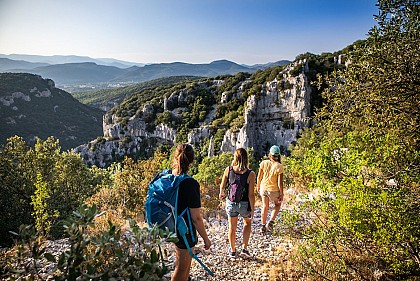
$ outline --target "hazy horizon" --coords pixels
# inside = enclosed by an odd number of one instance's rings
[[[263,63],[248,64],[244,64],[230,60],[226,59],[219,59],[211,61],[198,63],[192,63],[184,61],[160,62],[142,63],[123,60],[107,57],[109,58],[100,58],[85,56],[81,56],[73,54],[65,55],[44,55],[22,54],[14,54],[16,53],[6,54],[0,53],[1,57],[5,56],[6,57],[11,57],[18,56],[24,58],[19,58],[21,60],[31,62],[42,62],[32,57],[41,57],[45,59],[41,61],[46,61],[50,58],[59,57],[67,57],[88,58],[98,60],[106,61],[111,60],[116,62],[120,62],[124,64],[139,64],[137,65],[145,64],[143,65],[160,64],[182,63],[191,64],[209,64],[213,62],[226,60],[235,63],[239,65],[244,65],[248,66],[259,65],[274,63],[285,60],[286,59],[280,59],[276,61],[272,61]],[[82,62],[89,62],[87,61],[79,60]],[[54,65],[56,63],[50,62]],[[11,58],[12,59],[16,59],[18,58]],[[293,60],[288,60],[291,61]]]

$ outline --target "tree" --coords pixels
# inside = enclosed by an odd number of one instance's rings
[[[212,210],[219,209],[220,200],[219,199],[219,187],[225,168],[230,165],[233,159],[233,153],[222,153],[216,156],[210,157],[205,157],[199,165],[198,169],[198,173],[193,176],[200,184],[202,196],[206,200],[202,200],[203,207],[208,210]]]
[[[308,187],[319,192],[319,197],[302,205],[299,213],[289,213],[290,223],[306,217],[311,223],[298,230],[307,239],[300,249],[303,267],[322,278],[331,279],[349,278],[356,280],[380,278],[387,279],[409,279],[420,275],[420,230],[417,217],[420,211],[419,141],[418,136],[420,102],[418,96],[420,89],[420,16],[419,1],[380,0],[379,4],[378,25],[372,28],[366,41],[356,46],[350,55],[351,63],[347,69],[329,74],[324,81],[330,86],[322,93],[326,104],[317,115],[318,126],[304,134],[293,151],[288,163],[295,176],[296,181],[308,183]]]
[[[0,233],[0,245],[9,245],[12,241],[9,231],[17,231],[22,223],[32,224],[34,221],[31,215],[33,209],[30,204],[30,197],[33,193],[34,189],[31,172],[32,163],[28,161],[27,154],[30,148],[26,144],[23,138],[15,136],[8,139],[6,144],[0,148]]]
[[[51,137],[43,141],[38,138],[34,147],[29,147],[21,137],[15,136],[8,139],[7,143],[0,149],[0,191],[2,195],[0,199],[0,244],[11,244],[10,230],[16,232],[21,224],[32,224],[36,222],[38,230],[41,234],[59,236],[63,231],[60,222],[70,214],[98,189],[98,186],[109,185],[112,181],[108,172],[94,168],[89,169],[78,154],[71,152],[60,152],[60,147],[58,141]]]
[[[101,211],[107,211],[115,213],[115,223],[124,223],[123,220],[128,217],[135,218],[144,216],[144,205],[147,195],[148,185],[155,175],[162,170],[167,163],[166,159],[166,155],[156,151],[155,156],[147,160],[140,160],[136,162],[130,158],[125,158],[120,169],[115,170],[115,183],[111,186],[105,186],[97,191],[92,197],[87,200],[88,205],[97,205]]]
[[[43,180],[41,174],[37,174],[37,178],[35,184],[35,190],[34,195],[31,195],[31,204],[34,209],[33,216],[35,220],[35,225],[38,233],[44,236],[50,232],[51,226],[53,224],[54,218],[58,217],[59,215],[58,211],[54,210],[53,213],[49,213],[49,207],[47,201],[50,197],[50,191],[47,187],[47,183]]]

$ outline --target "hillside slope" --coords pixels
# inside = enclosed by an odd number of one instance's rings
[[[262,157],[272,144],[278,144],[285,155],[290,145],[296,142],[302,130],[310,126],[313,114],[322,102],[319,90],[311,85],[318,75],[345,68],[345,54],[338,52],[319,56],[309,53],[301,55],[291,64],[257,71],[253,73],[240,72],[234,75],[226,75],[192,81],[186,81],[171,85],[152,87],[133,93],[105,114],[103,129],[103,137],[76,148],[76,152],[81,154],[88,164],[104,167],[127,156],[138,159],[151,157],[157,147],[172,147],[175,143],[186,142],[193,144],[199,151],[199,155],[211,155],[235,150],[240,147],[252,148],[257,157]],[[222,62],[220,66],[228,66]]]
[[[107,111],[113,107],[121,103],[124,99],[128,97],[132,94],[137,93],[145,89],[160,86],[168,85],[184,81],[191,80],[196,80],[201,77],[189,76],[173,76],[169,77],[160,78],[144,82],[138,83],[128,86],[111,89],[103,89],[94,91],[74,92],[70,94],[74,97],[83,103],[102,110]]]
[[[69,149],[93,139],[102,134],[102,111],[92,108],[79,102],[68,93],[60,89],[56,88],[54,82],[48,79],[43,79],[39,76],[26,73],[0,73],[0,143],[4,143],[8,137],[15,135],[19,135],[33,145],[36,135],[42,139],[52,136],[60,139],[60,144],[63,150]]]
[[[128,81],[130,80],[139,82],[146,81],[163,77],[174,76],[191,76],[214,77],[218,75],[233,74],[240,72],[247,72],[251,73],[255,71],[254,69],[248,68],[226,60],[213,61],[209,64],[193,64],[178,62],[147,65],[141,68],[135,67],[130,71],[122,74],[122,75],[115,78],[114,81]]]
[[[147,81],[164,77],[181,76],[190,76],[213,77],[218,75],[235,74],[239,72],[246,72],[251,73],[255,72],[257,68],[243,66],[230,61],[224,60],[215,61],[208,64],[193,64],[177,62],[172,63],[152,64],[141,67],[137,66],[133,66],[128,68],[121,68],[113,66],[100,65],[93,62],[71,63],[57,64],[35,67],[37,64],[22,61],[20,62],[8,59],[7,63],[4,67],[0,67],[0,71],[5,72],[26,72],[39,75],[45,78],[52,79],[59,87],[68,86],[93,85],[100,88],[107,87],[108,84],[116,85],[117,84],[127,85]]]
[[[30,71],[32,73],[37,74],[55,81],[59,84],[63,84],[64,85],[68,84],[75,85],[73,84],[96,83],[103,83],[113,79],[117,76],[125,72],[127,70],[111,66],[98,65],[92,62],[86,62],[82,63],[71,63],[52,65],[47,66],[39,67]]]

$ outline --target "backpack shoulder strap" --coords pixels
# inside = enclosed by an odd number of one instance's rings
[[[184,241],[184,242],[191,257],[195,259],[209,274],[209,275],[213,277],[214,273],[195,255],[192,251],[190,247],[187,239],[186,236],[188,226],[186,224],[185,219],[184,221],[180,221],[180,224],[176,226],[181,228],[178,229],[179,233]],[[190,212],[188,208],[186,208],[182,213],[178,215],[178,216],[182,218],[182,215],[186,212],[188,217],[189,227],[189,229],[192,229],[192,225],[191,227],[192,221],[190,216]],[[179,185],[182,180],[189,178],[191,178],[192,177],[186,174],[183,174],[176,177],[178,180],[177,184]],[[191,233],[193,240],[195,240],[194,235],[195,234]],[[177,216],[177,220],[179,219]]]
[[[191,178],[191,176],[187,174],[180,174],[182,175],[178,175],[175,177],[179,178],[179,183],[183,180],[189,178]]]
[[[189,253],[191,257],[195,259],[209,274],[209,275],[213,277],[214,275],[214,274],[199,258],[194,254],[189,246],[187,239],[184,233],[182,236],[182,237]]]
[[[233,166],[229,166],[229,170],[227,178],[228,179],[226,184],[227,186],[228,188],[229,186],[229,185],[233,184],[235,181],[236,174],[233,169]]]

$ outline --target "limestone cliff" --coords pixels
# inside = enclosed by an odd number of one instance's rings
[[[265,154],[271,145],[278,144],[285,153],[289,145],[297,140],[300,130],[308,126],[311,113],[311,94],[313,90],[305,73],[308,69],[307,61],[299,61],[286,67],[272,80],[260,85],[261,92],[249,95],[247,91],[247,84],[253,83],[252,77],[237,84],[234,88],[223,92],[219,95],[219,99],[213,106],[199,126],[190,129],[187,138],[188,142],[199,148],[201,141],[208,140],[209,142],[207,155],[212,155],[222,152],[232,151],[240,147],[252,147],[259,157]],[[124,122],[122,118],[108,113],[104,116],[103,125],[104,138],[100,138],[76,149],[90,165],[94,164],[102,167],[125,156],[151,155],[157,146],[164,144],[173,145],[176,141],[177,132],[175,123],[152,125],[146,116],[158,116],[156,106],[146,103]],[[245,97],[244,108],[243,124],[235,129],[215,122],[215,112],[227,102]],[[160,101],[163,112],[168,112],[171,117],[178,122],[184,122],[182,112],[188,111],[189,107],[183,107],[183,101],[190,99],[196,99],[197,96],[192,95],[184,88],[168,95]],[[213,91],[220,88],[225,83],[222,79],[212,81],[211,86],[204,83],[199,85],[201,91]],[[224,139],[215,146],[215,134],[221,127],[225,128]],[[302,67],[300,73],[291,74],[296,67]],[[212,92],[216,97],[216,92]]]
[[[245,110],[245,125],[237,132],[227,131],[222,144],[221,151],[232,151],[237,148],[242,147],[252,147],[257,154],[261,155],[266,152],[271,145],[275,144],[280,146],[285,153],[290,144],[296,141],[300,130],[308,126],[308,117],[310,117],[310,107],[312,87],[310,86],[306,76],[303,72],[295,77],[285,72],[281,80],[275,79],[266,83],[263,88],[261,96],[251,95],[247,100]]]

